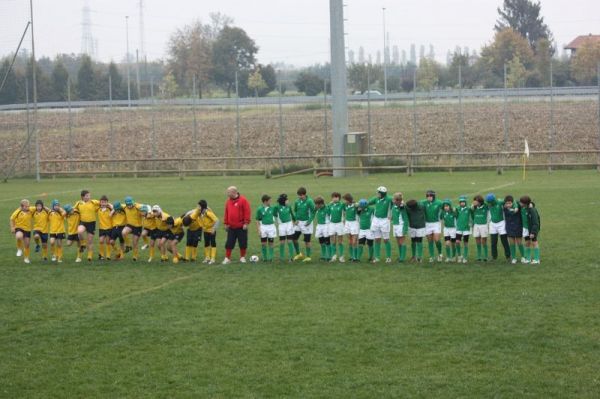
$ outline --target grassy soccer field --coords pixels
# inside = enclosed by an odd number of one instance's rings
[[[532,172],[525,183],[517,171],[499,176],[490,172],[449,174],[383,175],[336,180],[303,176],[271,181],[261,177],[124,179],[46,180],[41,183],[19,180],[0,185],[0,212],[4,221],[0,234],[0,397],[406,397],[597,397],[600,390],[600,268],[598,260],[598,208],[600,204],[600,174],[594,171],[564,171],[551,173]],[[15,257],[15,245],[8,229],[8,217],[21,198],[75,202],[81,189],[89,188],[95,198],[106,193],[112,201],[131,194],[138,202],[157,203],[173,215],[194,207],[199,198],[205,198],[221,218],[226,186],[235,183],[255,207],[262,193],[293,195],[300,184],[307,187],[310,195],[351,192],[357,198],[371,196],[379,184],[404,193],[406,198],[423,198],[426,189],[435,188],[441,198],[494,191],[498,196],[531,194],[542,217],[541,248],[542,264],[512,266],[500,261],[469,265],[443,264],[271,264],[216,266],[123,262],[74,264],[74,248],[65,249],[65,264],[42,263],[35,253],[30,266]],[[259,241],[252,227],[250,254],[260,254]],[[223,255],[224,232],[217,234],[220,259]]]

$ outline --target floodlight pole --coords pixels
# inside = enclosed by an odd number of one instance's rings
[[[128,20],[129,16],[125,16],[126,22],[126,59],[127,81],[127,87],[128,103],[128,107],[131,107],[131,92],[130,77],[130,73],[129,46],[129,39]]]
[[[331,53],[331,84],[332,106],[332,126],[333,130],[332,137],[333,141],[332,146],[334,156],[332,160],[333,172],[333,177],[342,177],[346,174],[343,168],[346,160],[341,156],[344,154],[344,142],[345,136],[348,131],[347,88],[347,77],[345,57],[345,49],[343,0],[330,0],[330,31]]]
[[[386,21],[385,14],[386,8],[384,7],[382,8],[383,20],[383,61],[384,83],[384,105],[388,104],[387,103],[387,53],[386,30]]]
[[[34,105],[32,127],[35,137],[35,153],[36,175],[36,181],[40,182],[40,158],[39,137],[37,129],[37,110],[38,106],[37,101],[37,87],[36,68],[35,45],[34,34],[33,11],[33,0],[30,0],[30,12],[31,30],[32,52],[32,76],[33,80],[32,84],[33,90],[33,101]]]

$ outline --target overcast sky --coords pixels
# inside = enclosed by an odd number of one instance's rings
[[[221,12],[228,15],[255,40],[259,48],[258,59],[261,63],[282,62],[299,66],[327,62],[329,58],[329,0],[221,0],[217,1],[187,0],[144,0],[146,51],[148,59],[165,58],[168,38],[174,30],[196,19],[207,20],[209,12]],[[416,44],[418,54],[420,45],[434,45],[436,58],[444,63],[447,51],[459,46],[477,50],[492,39],[497,7],[501,5],[502,0],[346,0],[346,46],[357,53],[360,45],[375,58],[377,51],[383,49],[382,7],[386,7],[386,21],[390,46],[396,45],[409,54],[411,42]],[[34,17],[37,55],[52,57],[58,53],[80,53],[82,46],[82,8],[85,0],[34,0]],[[98,44],[98,58],[103,61],[123,59],[126,53],[125,16],[129,15],[129,38],[131,54],[140,46],[138,0],[90,0],[91,9],[92,33]],[[600,34],[600,0],[543,0],[542,13],[560,48],[578,35],[591,33]],[[30,0],[0,0],[0,55],[7,55],[14,51],[28,18]],[[30,48],[30,40],[24,46]]]

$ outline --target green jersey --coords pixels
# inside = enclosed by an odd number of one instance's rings
[[[325,205],[315,210],[315,215],[317,222],[317,224],[322,225],[324,225],[328,223],[330,212],[329,206]]]
[[[368,201],[369,205],[375,205],[374,215],[378,218],[388,218],[392,204],[392,197],[387,195],[385,197],[381,198],[377,196],[373,197]]]
[[[340,202],[332,202],[327,206],[329,207],[330,217],[330,222],[333,223],[340,223],[342,222],[342,218],[343,212],[345,205]]]
[[[262,225],[270,225],[274,224],[274,208],[275,207],[262,205],[257,209],[256,214],[256,220],[260,221]]]
[[[425,207],[426,223],[436,223],[440,221],[440,216],[443,205],[442,201],[438,200],[429,201],[426,199],[421,201],[421,204]]]
[[[345,218],[346,221],[356,221],[357,219],[357,215],[356,211],[357,209],[354,203],[350,204],[346,204],[344,208]]]
[[[278,217],[280,223],[285,223],[293,221],[293,215],[291,207],[287,205],[283,205],[277,204],[274,208],[274,216]]]
[[[473,223],[476,224],[480,225],[484,225],[488,223],[488,212],[489,210],[487,204],[482,204],[484,205],[477,206],[473,208]]]
[[[502,200],[498,199],[493,202],[487,204],[489,209],[491,220],[491,222],[496,223],[500,222],[504,220],[504,213],[503,209],[504,205],[504,200]]]
[[[425,207],[422,203],[418,203],[415,209],[406,208],[409,224],[410,227],[414,229],[420,229],[426,227],[426,218]]]
[[[444,223],[444,227],[449,228],[455,228],[456,226],[456,214],[454,210],[450,210],[448,211],[442,210],[441,219]]]
[[[307,196],[305,200],[298,198],[294,201],[293,213],[298,221],[307,222],[311,223],[315,216],[315,205],[313,199]]]
[[[467,206],[460,206],[455,209],[456,215],[456,223],[458,231],[469,231],[471,226],[472,214],[472,209]]]
[[[529,219],[528,215],[527,208],[518,206],[520,209],[522,222],[523,228],[529,230]]]
[[[361,213],[358,213],[359,217],[359,226],[360,230],[369,230],[371,227],[371,222],[374,212],[372,207],[366,207],[359,212]]]

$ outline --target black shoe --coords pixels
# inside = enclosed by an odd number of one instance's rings
[[[40,251],[40,246],[41,245],[37,244],[36,243],[35,250],[36,253]]]

